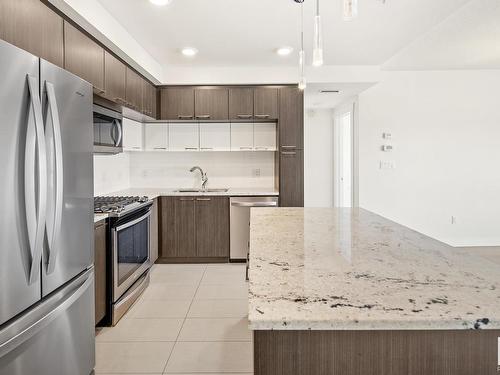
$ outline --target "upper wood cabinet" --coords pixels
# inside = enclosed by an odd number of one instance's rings
[[[63,46],[63,19],[39,0],[0,0],[0,38],[37,56],[47,60],[61,67],[64,65]]]
[[[229,88],[229,119],[252,119],[254,114],[254,88]]]
[[[261,88],[256,88],[254,91],[254,119],[278,119],[279,115],[278,88],[269,88],[263,87]]]
[[[280,115],[280,124],[279,135],[280,149],[283,150],[303,149],[304,132],[303,125],[304,120],[303,105],[303,91],[295,87],[286,87],[280,89],[280,101],[279,105]]]
[[[137,111],[141,112],[143,104],[143,78],[134,71],[128,67],[126,69],[126,98],[125,96],[127,106]]]
[[[108,99],[115,102],[122,104],[126,104],[126,65],[119,60],[106,50],[104,54],[105,70],[105,92],[104,96]]]
[[[64,23],[64,51],[65,61],[64,68],[79,76],[93,85],[96,93],[101,94],[105,94],[104,71],[104,49],[90,38],[66,21]]]
[[[161,103],[160,106],[160,119],[165,120],[187,120],[194,119],[195,112],[194,111],[194,105],[195,101],[194,96],[194,88],[188,87],[187,88],[181,87],[165,88],[160,90]]]
[[[229,120],[229,90],[226,88],[197,88],[195,91],[195,118],[199,120]]]
[[[142,112],[147,115],[151,117],[156,118],[156,100],[157,102],[156,88],[150,83],[144,79],[142,80],[143,86],[143,99]]]

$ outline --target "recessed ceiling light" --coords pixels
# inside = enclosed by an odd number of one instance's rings
[[[186,47],[181,50],[181,53],[185,56],[191,57],[196,55],[198,52],[199,51],[195,48],[191,47]]]
[[[291,47],[281,47],[276,50],[276,53],[281,56],[287,56],[291,54],[293,50],[293,48]]]
[[[164,6],[169,4],[172,0],[149,0],[151,3],[159,6]]]

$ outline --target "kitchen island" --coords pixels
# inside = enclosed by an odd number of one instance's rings
[[[255,375],[333,374],[346,375],[362,374],[377,375],[481,375],[497,374],[500,327],[500,266],[451,247],[363,209],[325,209],[280,208],[252,210],[251,224],[249,290],[249,324],[254,333],[254,361]]]

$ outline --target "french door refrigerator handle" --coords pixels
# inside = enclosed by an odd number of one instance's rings
[[[52,121],[49,129],[47,125],[47,143],[53,146],[54,152],[55,169],[52,162],[50,168],[54,168],[55,180],[55,197],[53,222],[47,221],[47,233],[49,253],[48,258],[47,273],[51,274],[54,270],[58,252],[58,247],[55,243],[59,237],[61,229],[62,219],[64,185],[63,174],[63,158],[62,147],[61,128],[55,91],[53,84],[46,81],[45,84],[47,93],[48,105]]]
[[[30,103],[34,121],[29,121],[28,126],[25,153],[25,192],[26,220],[28,224],[29,244],[31,252],[31,260],[29,282],[31,284],[38,278],[40,269],[39,264],[41,260],[45,231],[45,221],[47,201],[47,158],[42,111],[37,78],[27,74],[27,80],[30,97]],[[35,218],[35,229],[30,229],[32,218]],[[37,173],[37,182],[35,179],[35,173]]]
[[[67,310],[76,301],[81,297],[92,284],[94,280],[93,275],[93,270],[89,273],[81,276],[87,278],[74,291],[63,299],[56,307],[48,309],[48,312],[38,319],[35,320],[28,323],[21,319],[19,325],[23,323],[27,326],[18,332],[16,326],[12,326],[16,332],[16,334],[10,336],[9,332],[5,332],[5,336],[0,330],[0,358],[4,357],[7,354],[18,347],[39,332]],[[8,337],[5,341],[2,340],[4,336]],[[63,289],[60,293],[65,293]]]

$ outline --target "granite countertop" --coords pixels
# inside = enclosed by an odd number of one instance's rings
[[[490,261],[449,246],[363,209],[268,208],[251,210],[249,290],[249,323],[252,330],[419,330],[500,329],[500,266]]]
[[[150,199],[154,199],[161,196],[237,196],[279,196],[279,191],[271,188],[231,188],[226,192],[177,192],[178,188],[132,188],[114,192],[106,195],[111,196],[146,196]],[[94,223],[99,221],[108,216],[105,214],[94,214]]]

